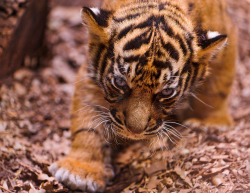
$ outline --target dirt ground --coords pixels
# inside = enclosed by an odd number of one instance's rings
[[[74,91],[74,81],[78,67],[85,61],[87,37],[86,30],[82,25],[79,15],[79,6],[58,6],[52,5],[46,37],[48,44],[49,56],[44,60],[45,64],[37,70],[32,70],[28,68],[23,68],[15,72],[14,76],[0,87],[0,193],[5,192],[42,193],[49,192],[53,193],[60,192],[80,192],[71,190],[54,180],[47,168],[51,163],[61,158],[69,152],[70,144],[70,108],[71,98]],[[114,180],[107,188],[106,193],[155,192],[167,193],[171,192],[190,193],[217,192],[221,193],[234,192],[250,192],[250,0],[228,0],[230,13],[239,29],[239,57],[236,68],[237,72],[229,105],[236,125],[228,129],[222,128],[218,129],[214,128],[209,129],[176,127],[183,137],[176,145],[171,144],[166,148],[162,145],[165,141],[160,141],[153,147],[147,147],[140,143],[135,143],[116,154],[114,164],[117,174]],[[30,63],[30,58],[26,58],[25,62]]]

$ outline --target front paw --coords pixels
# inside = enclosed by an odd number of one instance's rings
[[[202,121],[198,119],[194,118],[193,118],[186,120],[184,123],[185,126],[193,128],[197,128],[204,127],[204,123],[202,123]]]
[[[233,124],[233,122],[232,120],[228,118],[229,119],[221,118],[222,119],[216,118],[208,118],[201,120],[196,118],[193,118],[186,120],[184,123],[185,126],[192,128],[196,128],[201,129],[207,131],[207,129],[212,128],[214,128],[220,130],[225,130]]]
[[[74,158],[67,157],[57,162],[52,164],[49,168],[49,170],[55,178],[58,181],[63,183],[68,186],[72,189],[79,189],[83,191],[96,192],[104,192],[107,183],[114,177],[114,173],[112,167],[104,164],[105,163],[100,162],[96,162],[92,161],[88,162],[80,161]]]

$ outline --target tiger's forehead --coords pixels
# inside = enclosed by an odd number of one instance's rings
[[[127,4],[122,6],[114,12],[109,28],[110,34],[113,34],[112,38],[113,44],[115,62],[114,63],[114,73],[117,75],[123,75],[132,82],[134,82],[139,85],[157,86],[157,84],[161,84],[166,81],[170,77],[176,75],[183,67],[190,58],[192,54],[192,39],[193,27],[184,15],[184,10],[180,7],[172,3],[170,5],[168,2],[146,1],[140,1],[140,4]]]
[[[177,67],[176,63],[171,65],[168,59],[160,61],[159,58],[156,57],[152,55],[147,55],[151,52],[147,52],[139,56],[133,56],[129,58],[128,57],[124,57],[124,58],[119,56],[114,65],[114,71],[115,75],[122,76],[124,76],[130,83],[135,84],[138,86],[142,86],[144,85],[151,88],[156,87],[166,82],[168,82],[175,73],[178,72],[178,69],[173,69],[172,65]]]

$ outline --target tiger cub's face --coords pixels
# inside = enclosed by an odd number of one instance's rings
[[[169,116],[180,100],[189,90],[205,77],[208,71],[208,62],[226,42],[226,36],[217,34],[216,32],[195,32],[191,23],[185,15],[185,11],[175,5],[152,3],[148,3],[140,8],[131,5],[125,6],[115,11],[108,11],[96,9],[83,8],[82,13],[83,20],[88,27],[90,36],[89,51],[90,56],[89,63],[93,68],[94,79],[103,90],[105,94],[105,99],[110,103],[110,121],[117,134],[123,137],[136,140],[149,138],[160,132],[164,132],[167,127],[167,121]]]

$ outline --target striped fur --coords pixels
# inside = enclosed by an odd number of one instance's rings
[[[109,5],[107,9],[95,10],[93,11],[88,8],[83,8],[82,17],[89,29],[90,36],[89,51],[90,56],[89,61],[89,73],[97,85],[102,88],[105,94],[105,99],[110,103],[109,110],[115,110],[117,115],[111,114],[114,124],[123,130],[129,130],[136,133],[141,133],[148,130],[155,134],[156,130],[161,128],[161,124],[172,113],[179,101],[206,77],[208,73],[208,65],[213,56],[217,54],[220,49],[226,43],[227,39],[225,35],[216,34],[210,37],[207,32],[195,26],[189,16],[188,6],[181,4],[180,1],[158,0],[122,0],[116,2],[115,9]],[[121,88],[115,84],[116,78],[122,79],[126,82],[126,86]],[[167,89],[172,89],[172,96],[166,96],[161,93]],[[142,99],[141,96],[145,91],[147,94],[147,100]],[[120,134],[125,137],[132,138],[129,134]],[[137,103],[138,100],[144,101],[142,105]],[[138,113],[147,112],[143,116]],[[153,125],[154,130],[147,125]],[[141,122],[141,125],[135,123],[133,122]],[[133,106],[138,106],[134,111]],[[116,116],[120,116],[119,120]],[[131,108],[127,107],[128,104]]]
[[[72,108],[71,130],[72,134],[72,147],[69,155],[50,166],[50,170],[56,179],[66,184],[71,188],[91,192],[104,192],[107,183],[115,176],[111,166],[111,158],[109,145],[106,138],[116,141],[116,135],[126,138],[137,140],[148,139],[153,140],[165,136],[174,142],[170,135],[180,138],[180,134],[168,123],[173,113],[189,125],[206,127],[215,126],[228,126],[233,124],[232,120],[228,112],[227,103],[234,75],[234,67],[236,55],[236,37],[233,24],[227,14],[225,0],[103,0],[103,9],[93,8],[82,8],[82,18],[89,31],[89,52],[87,63],[82,65],[79,70]],[[185,98],[192,110],[179,102]],[[222,49],[228,40],[227,48]]]

